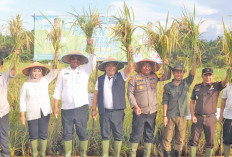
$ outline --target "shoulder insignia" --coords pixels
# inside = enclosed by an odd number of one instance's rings
[[[130,78],[129,82],[132,83],[133,82],[133,78]]]
[[[152,84],[153,88],[155,88],[155,83]]]

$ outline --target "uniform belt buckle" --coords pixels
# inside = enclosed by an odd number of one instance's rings
[[[208,116],[206,115],[202,115],[202,117],[206,118]]]

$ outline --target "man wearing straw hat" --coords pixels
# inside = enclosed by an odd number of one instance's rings
[[[99,65],[98,69],[105,72],[105,74],[99,77],[96,83],[93,102],[92,111],[92,116],[95,120],[97,116],[96,107],[98,103],[98,109],[100,117],[100,121],[102,141],[102,147],[103,157],[109,157],[109,147],[111,135],[111,129],[113,134],[114,140],[114,157],[120,157],[120,153],[122,142],[123,129],[124,115],[125,115],[124,110],[126,108],[125,93],[125,82],[129,76],[131,72],[133,66],[132,62],[128,62],[128,66],[120,72],[117,72],[125,66],[120,62],[112,57],[110,57],[105,60]]]
[[[16,66],[14,65],[12,69],[11,69],[7,72],[1,72],[0,75],[0,142],[2,150],[0,154],[0,156],[7,157],[11,157],[8,144],[9,141],[8,139],[9,125],[9,119],[8,117],[10,109],[9,103],[7,99],[7,87],[11,79],[16,76]],[[0,71],[3,67],[3,59],[0,58]],[[20,54],[20,50],[16,50],[16,54],[18,55]]]
[[[65,157],[70,157],[72,150],[72,138],[74,126],[75,124],[76,132],[80,141],[80,153],[81,157],[87,156],[86,151],[87,151],[88,139],[87,124],[89,116],[89,110],[88,103],[89,105],[88,94],[88,83],[89,77],[96,65],[96,58],[91,53],[89,59],[77,51],[74,51],[62,57],[62,61],[67,64],[71,64],[66,68],[62,69],[58,76],[54,94],[53,96],[55,100],[54,101],[53,114],[57,116],[58,112],[58,100],[62,99],[61,114],[62,118],[63,132],[63,137],[65,149]]]
[[[143,136],[144,142],[144,157],[149,157],[151,152],[151,144],[153,139],[154,133],[156,116],[157,112],[157,85],[158,81],[162,81],[170,79],[171,75],[171,71],[168,69],[161,78],[158,78],[155,72],[159,70],[160,65],[154,61],[149,59],[144,59],[136,63],[136,69],[137,74],[133,76],[130,80],[128,84],[128,89],[127,94],[130,105],[133,110],[132,131],[130,138],[131,146],[130,157],[135,157],[139,141]],[[168,60],[164,60],[164,64],[168,64]]]
[[[191,134],[190,146],[191,157],[195,157],[198,144],[201,136],[202,130],[204,130],[206,142],[205,147],[205,155],[206,157],[210,157],[212,156],[212,152],[214,145],[214,140],[217,122],[216,114],[217,108],[218,97],[220,93],[220,92],[226,85],[227,79],[227,75],[225,79],[220,82],[213,82],[214,75],[213,74],[213,69],[211,68],[204,68],[202,71],[202,76],[203,82],[195,85],[194,89],[193,89],[190,103],[191,121],[192,119]]]
[[[163,122],[165,127],[164,128],[164,133],[162,141],[164,149],[164,157],[172,157],[170,156],[180,157],[181,153],[184,143],[186,127],[187,127],[187,122],[186,117],[189,113],[189,105],[188,94],[190,86],[193,82],[196,71],[196,68],[195,59],[192,65],[192,68],[188,76],[184,80],[183,77],[186,70],[184,68],[182,64],[176,65],[172,70],[174,78],[171,82],[167,83],[164,87],[163,96]],[[171,153],[171,145],[174,129],[175,131],[174,153],[172,156]]]

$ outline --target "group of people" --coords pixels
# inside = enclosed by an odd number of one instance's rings
[[[163,91],[163,115],[164,131],[162,141],[165,157],[169,157],[173,156],[180,157],[184,143],[187,123],[186,117],[190,110],[192,121],[190,146],[191,157],[196,156],[196,152],[202,130],[204,130],[206,142],[205,156],[208,157],[212,156],[212,149],[214,146],[214,138],[217,121],[215,114],[220,91],[225,88],[222,98],[220,121],[223,125],[224,145],[224,152],[225,156],[229,156],[232,134],[231,130],[232,96],[232,87],[228,84],[226,87],[227,77],[220,82],[213,82],[213,69],[205,67],[202,71],[202,75],[203,82],[195,85],[189,102],[188,98],[189,88],[193,81],[196,71],[196,60],[193,56],[192,67],[187,77],[183,78],[186,71],[182,64],[178,64],[173,68],[168,65],[168,61],[164,59],[163,64],[164,73],[161,77],[157,77],[156,72],[160,69],[161,65],[150,59],[143,59],[137,62],[134,68],[131,60],[125,68],[123,63],[114,58],[110,57],[102,62],[97,68],[105,73],[98,78],[95,87],[94,96],[92,104],[92,118],[96,120],[99,112],[102,141],[102,157],[109,157],[110,138],[112,133],[114,140],[114,156],[119,157],[121,149],[123,137],[123,125],[126,105],[126,101],[125,97],[126,93],[130,106],[133,110],[132,129],[130,136],[130,157],[136,157],[136,153],[139,142],[143,137],[144,143],[144,157],[150,157],[156,122],[157,110],[157,82],[162,81],[169,80],[173,72],[174,79],[165,85]],[[58,69],[50,69],[40,63],[35,62],[21,71],[29,79],[23,85],[21,89],[20,100],[21,123],[25,125],[27,119],[32,152],[32,156],[36,157],[40,154],[41,157],[45,156],[46,152],[48,133],[48,124],[52,111],[56,117],[59,113],[58,101],[62,99],[61,111],[65,157],[71,157],[72,149],[72,138],[74,126],[80,141],[80,157],[87,157],[88,139],[87,124],[89,117],[88,83],[90,75],[95,68],[96,64],[96,56],[91,54],[88,58],[76,50],[62,57],[62,61],[70,66],[61,70],[58,75]],[[17,74],[15,65],[12,69],[4,73],[0,73],[0,89],[1,93],[0,106],[0,134],[2,151],[1,156],[10,156],[8,141],[9,122],[8,118],[9,108],[9,104],[7,100],[7,86],[9,82]],[[58,76],[53,97],[55,105],[51,107],[48,90],[48,84]],[[173,148],[171,146],[173,135],[175,133],[175,140]],[[129,77],[133,69],[137,72],[134,76]],[[127,92],[125,84],[129,78]],[[0,69],[2,69],[3,63],[1,58]],[[40,144],[40,152],[37,150]],[[133,53],[132,48],[129,53]]]

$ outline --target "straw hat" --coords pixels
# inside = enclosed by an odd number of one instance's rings
[[[160,65],[156,62],[150,59],[146,59],[148,58],[144,59],[136,63],[135,71],[137,72],[141,72],[141,68],[140,70],[141,66],[141,64],[144,62],[150,62],[152,65],[152,72],[156,72],[160,69]]]
[[[109,57],[103,61],[98,67],[99,70],[104,71],[105,71],[105,65],[108,63],[116,63],[117,67],[117,70],[119,70],[123,68],[124,66],[124,64],[116,59],[112,57]]]
[[[50,71],[49,68],[38,62],[35,62],[33,63],[24,69],[23,69],[22,73],[27,76],[29,76],[30,72],[30,69],[33,68],[37,67],[42,68],[42,73],[44,77],[47,73],[51,72]]]
[[[62,57],[62,61],[67,64],[70,64],[70,60],[71,62],[70,57],[73,56],[77,56],[81,58],[81,59],[80,63],[81,61],[80,65],[88,63],[88,58],[84,56],[81,52],[77,51],[73,51],[71,52],[68,54],[67,54]]]

